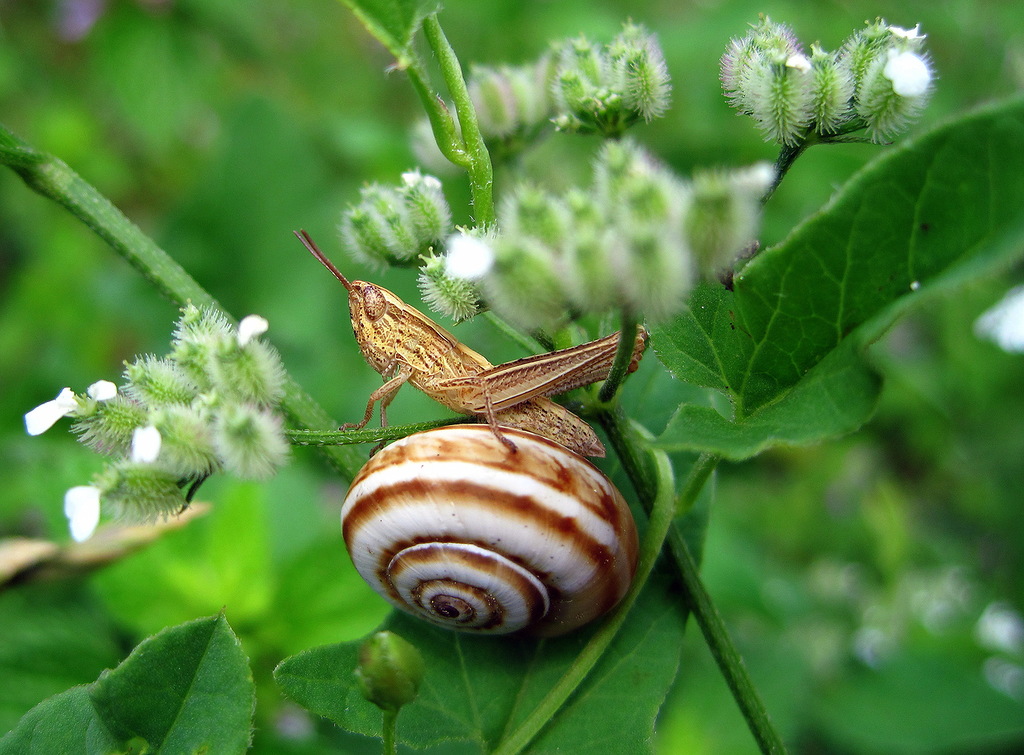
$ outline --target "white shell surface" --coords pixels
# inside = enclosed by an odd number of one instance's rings
[[[447,427],[410,436],[388,446],[371,459],[354,481],[341,512],[344,535],[357,570],[380,594],[398,606],[439,624],[478,631],[511,632],[530,624],[537,633],[552,634],[570,630],[608,610],[628,588],[635,568],[637,547],[635,525],[624,501],[604,475],[586,460],[547,439],[522,431],[502,429],[518,449],[512,453],[484,424]],[[411,598],[419,582],[432,582],[433,595],[460,595],[449,604],[443,599],[436,605]],[[414,569],[403,569],[400,579],[389,574],[394,565],[403,563],[398,554],[413,548],[418,561]],[[447,594],[438,586],[447,583],[464,585],[486,605],[474,603],[453,587]],[[436,563],[428,564],[423,556],[434,542],[445,545]],[[486,565],[493,552],[496,566]]]

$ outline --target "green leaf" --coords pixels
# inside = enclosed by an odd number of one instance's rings
[[[1017,98],[969,115],[893,149],[864,168],[828,206],[802,224],[784,242],[758,255],[735,278],[733,292],[707,284],[695,289],[686,312],[653,332],[653,343],[660,360],[681,380],[728,393],[735,413],[731,421],[703,407],[684,406],[659,441],[666,447],[717,452],[741,459],[776,443],[808,443],[855,429],[869,417],[880,385],[859,355],[906,308],[926,294],[947,290],[1018,259],[1024,246],[1024,171],[1024,100]]]
[[[422,652],[427,668],[418,698],[399,712],[398,740],[416,748],[454,740],[468,741],[487,753],[526,716],[571,663],[589,637],[587,629],[559,639],[539,640],[518,637],[478,638],[438,629],[396,612],[383,626],[411,642]],[[650,752],[655,717],[675,677],[684,627],[678,607],[656,581],[649,584],[607,653],[570,701],[534,742],[529,752],[539,752],[601,750],[611,737],[624,752]],[[382,712],[360,696],[353,674],[360,641],[316,648],[284,660],[274,675],[289,698],[349,731],[380,737]]]
[[[223,616],[213,616],[167,629],[142,642],[116,669],[104,673],[93,684],[73,688],[40,703],[22,717],[17,726],[0,741],[0,753],[122,752],[144,740],[149,751],[243,753],[249,745],[255,694],[246,659],[237,640]]]
[[[343,0],[373,36],[385,46],[396,58],[402,68],[406,65],[412,39],[426,16],[437,12],[441,6],[438,0]]]
[[[238,641],[222,615],[192,621],[163,631],[140,644],[118,668],[104,675],[91,686],[90,697],[98,715],[110,731],[125,741],[135,738],[144,739],[154,751],[177,752],[244,752],[249,745],[255,696],[247,661]]]
[[[863,361],[858,343],[848,338],[775,403],[765,407],[742,422],[731,421],[714,408],[689,404],[681,405],[658,440],[658,446],[672,451],[713,449],[728,458],[739,460],[751,457],[775,445],[807,445],[829,437],[836,437],[855,431],[873,411],[881,386],[878,375]]]
[[[17,726],[0,739],[0,755],[50,755],[54,753],[74,753],[78,752],[99,753],[116,752],[121,750],[118,740],[104,727],[91,704],[88,686],[77,686],[43,701],[30,710],[19,722]]]

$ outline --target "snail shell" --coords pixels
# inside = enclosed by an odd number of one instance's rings
[[[526,629],[532,634],[552,636],[577,628],[611,609],[627,591],[636,569],[638,545],[636,527],[625,500],[608,479],[587,460],[550,440],[521,430],[501,428],[518,449],[513,453],[486,425],[456,425],[411,435],[387,446],[370,459],[354,479],[342,509],[342,532],[357,571],[378,593],[399,608],[446,628],[498,634]]]

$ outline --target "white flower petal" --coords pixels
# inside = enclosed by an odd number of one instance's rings
[[[100,511],[100,490],[92,486],[76,486],[66,492],[64,502],[64,512],[69,521],[70,534],[77,543],[89,538],[95,530],[99,521]]]
[[[921,56],[909,51],[899,52],[891,49],[888,54],[888,58],[882,74],[891,81],[894,92],[903,97],[914,97],[923,95],[927,90],[931,82],[932,74],[926,62]]]
[[[74,393],[68,388],[64,388],[56,398],[36,407],[24,415],[26,429],[29,435],[36,436],[46,431],[62,418],[72,413],[77,407]]]
[[[130,455],[131,461],[139,463],[149,463],[155,461],[159,454],[162,443],[162,438],[158,429],[153,426],[137,427],[133,433]]]
[[[117,394],[117,386],[113,382],[106,380],[100,380],[89,386],[87,390],[87,395],[97,401],[106,401],[114,398]]]
[[[810,61],[804,54],[796,53],[787,58],[785,63],[786,67],[794,69],[804,73],[810,71],[811,67]]]
[[[481,239],[462,233],[451,235],[447,241],[447,254],[445,264],[445,271],[450,277],[471,280],[478,280],[488,273],[493,265],[495,254],[493,248]]]
[[[927,36],[920,33],[920,24],[916,24],[914,28],[908,29],[896,26],[890,26],[889,31],[894,35],[901,38],[912,40],[918,40],[923,39]]]
[[[411,188],[423,183],[426,189],[441,190],[441,183],[436,177],[429,175],[422,174],[417,170],[404,172],[401,176],[404,185]]]
[[[254,338],[266,332],[269,328],[269,324],[266,319],[258,315],[249,315],[240,322],[238,328],[238,340],[239,346],[244,346]]]

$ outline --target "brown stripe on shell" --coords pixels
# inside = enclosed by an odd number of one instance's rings
[[[604,475],[590,462],[549,439],[512,428],[501,428],[502,433],[515,443],[531,445],[530,453],[512,452],[494,436],[489,427],[481,425],[455,425],[414,435],[390,445],[374,456],[352,482],[353,487],[363,478],[382,466],[405,463],[424,463],[441,460],[469,460],[480,466],[529,476],[558,491],[575,498],[600,517],[614,521],[620,514],[615,497],[605,494],[595,499],[594,490],[603,490]]]
[[[466,480],[425,481],[409,480],[381,487],[359,499],[346,515],[343,526],[343,537],[350,548],[360,529],[378,523],[392,501],[402,498],[420,500],[437,496],[442,488],[444,495],[438,501],[457,509],[473,507],[485,511],[490,510],[507,522],[558,534],[560,540],[582,555],[594,568],[613,563],[615,554],[605,545],[592,538],[580,529],[577,519],[548,509],[535,499]],[[504,550],[492,540],[483,539],[475,544],[495,551],[535,573],[543,580],[548,574],[541,565],[527,562],[522,556]],[[428,532],[409,542],[393,542],[392,547],[379,554],[377,572],[383,573],[394,554],[405,547],[435,540]],[[442,540],[449,536],[439,533]]]
[[[450,563],[459,562],[466,566],[484,572],[492,572],[496,565],[504,574],[504,581],[508,583],[515,581],[518,585],[516,591],[522,596],[529,609],[528,624],[538,621],[545,615],[543,597],[536,595],[536,591],[532,585],[508,567],[503,568],[485,555],[465,550],[447,549],[443,551],[445,561]],[[474,628],[479,631],[494,628],[504,623],[505,614],[503,608],[493,596],[478,585],[461,582],[455,582],[464,589],[475,594],[490,607],[492,619]],[[400,550],[396,555],[403,569],[430,566],[438,556],[432,549],[403,554]],[[447,578],[439,577],[425,581],[418,590],[422,591],[424,585],[454,581]],[[399,595],[396,589],[390,588],[394,595]],[[429,610],[420,602],[419,604],[425,611]]]
[[[436,497],[443,508],[474,506],[478,513],[492,512],[506,520],[557,533],[559,539],[595,567],[597,577],[580,595],[560,596],[551,586],[551,611],[535,628],[536,634],[556,635],[583,624],[614,606],[626,591],[635,571],[638,549],[635,527],[625,502],[595,466],[550,440],[504,427],[503,432],[520,450],[514,453],[494,437],[488,426],[473,425],[442,428],[400,440],[378,453],[353,480],[353,487],[379,469],[405,463],[424,465],[441,460],[469,462],[480,468],[482,477],[490,469],[530,476],[553,490],[569,496],[609,526],[617,534],[617,545],[606,547],[583,532],[573,517],[543,508],[532,496],[522,495],[466,480],[410,480],[391,484],[346,503],[343,530],[347,544],[362,527],[382,521],[392,496],[420,498],[436,488],[445,488],[448,494]],[[390,545],[385,553],[377,554],[377,572],[385,589],[392,589],[384,571],[399,549],[434,541],[466,542],[495,551],[535,574],[546,585],[549,574],[540,566],[495,546],[495,537],[470,538],[445,533],[443,528],[436,534],[427,533]]]

